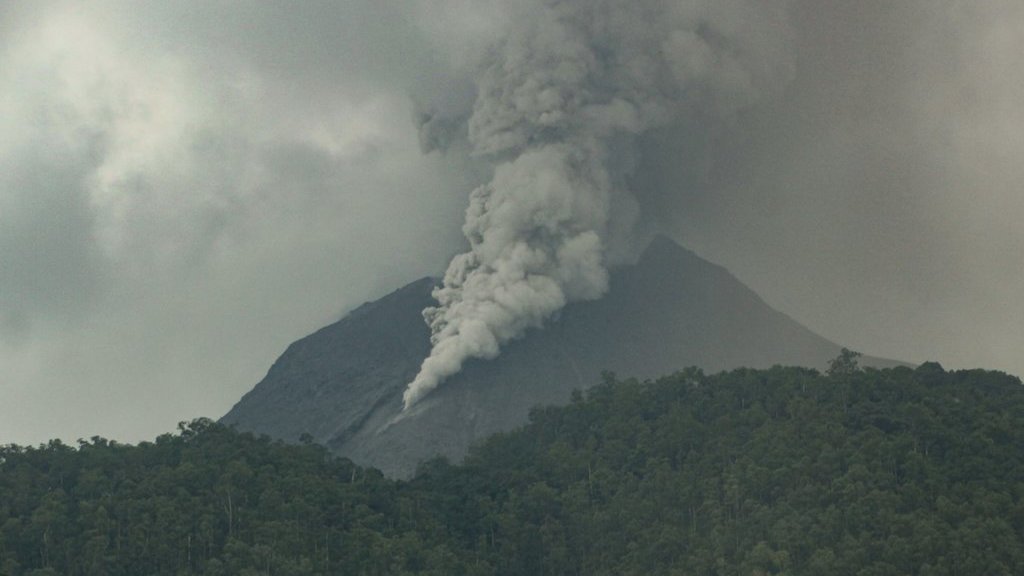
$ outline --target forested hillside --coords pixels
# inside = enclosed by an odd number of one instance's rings
[[[652,382],[620,381],[611,376],[565,407],[536,409],[527,428],[490,438],[458,466],[431,461],[409,482],[393,481],[334,457],[318,445],[285,445],[200,419],[152,442],[130,447],[97,438],[72,447],[56,442],[33,448],[6,446],[0,452],[0,574],[305,574],[568,575],[667,574],[948,575],[1024,573],[1024,391],[1018,378],[984,371],[946,372],[932,362],[915,369],[858,370],[850,355],[837,359],[827,374],[805,369],[738,370],[709,376],[692,369]]]

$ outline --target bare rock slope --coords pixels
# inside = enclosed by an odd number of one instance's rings
[[[439,454],[458,461],[474,442],[494,433],[525,424],[531,406],[567,403],[573,389],[584,389],[599,382],[602,370],[643,379],[667,374],[692,365],[710,372],[743,366],[760,368],[778,364],[823,368],[841,349],[769,306],[725,269],[704,260],[666,238],[656,238],[637,264],[614,270],[609,293],[602,300],[572,304],[543,330],[534,330],[506,347],[499,359],[473,362],[403,415],[401,394],[430,350],[429,335],[420,312],[432,303],[430,292],[436,281],[430,278],[420,279],[374,302],[364,304],[339,321],[291,344],[260,383],[237,403],[221,421],[292,442],[305,432],[335,452],[394,476],[409,476],[420,461]],[[896,363],[867,357],[862,363],[879,366]]]

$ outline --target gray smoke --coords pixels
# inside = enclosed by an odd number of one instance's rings
[[[423,311],[432,333],[433,350],[404,394],[406,409],[461,369],[466,359],[497,357],[502,345],[539,326],[569,302],[599,298],[607,291],[608,266],[636,228],[637,206],[627,185],[633,171],[636,139],[649,129],[675,124],[695,115],[726,121],[737,112],[780,90],[793,75],[786,0],[648,0],[629,2],[618,0],[523,0],[510,10],[507,27],[474,67],[475,100],[470,111],[418,114],[424,150],[448,146],[461,131],[474,154],[494,163],[493,180],[472,192],[463,230],[471,248],[451,261],[442,285],[433,293],[439,305]]]

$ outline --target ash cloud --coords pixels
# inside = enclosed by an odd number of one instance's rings
[[[495,358],[504,344],[539,326],[569,302],[600,298],[607,290],[609,262],[618,247],[628,242],[638,210],[628,187],[633,165],[620,159],[632,157],[636,139],[652,127],[670,125],[698,111],[704,116],[724,120],[768,95],[779,92],[793,74],[785,1],[598,2],[521,2],[513,8],[507,27],[471,74],[477,93],[465,127],[471,153],[494,162],[494,179],[472,192],[463,230],[471,249],[451,260],[442,285],[433,293],[439,305],[424,311],[434,347],[404,395],[406,409],[458,371],[468,358]],[[425,150],[446,146],[457,129],[441,115],[421,115],[421,141]]]
[[[629,256],[633,239],[656,227],[734,273],[773,305],[826,336],[863,352],[915,361],[937,358],[946,367],[988,367],[1024,374],[1023,228],[1024,200],[1024,4],[1016,0],[794,0],[789,3],[676,1],[673,6],[719,25],[696,25],[715,55],[722,54],[752,74],[754,92],[745,92],[742,74],[707,74],[681,95],[673,72],[639,82],[637,97],[619,94],[630,79],[611,56],[646,51],[679,17],[655,19],[668,2],[616,7],[498,0],[359,0],[279,4],[184,1],[0,2],[0,443],[103,435],[125,441],[148,439],[193,416],[222,414],[262,376],[285,346],[357,305],[423,275],[436,274],[468,244],[462,232],[467,192],[496,178],[498,168],[543,145],[560,152],[543,164],[553,187],[608,187],[607,217],[596,271]],[[636,128],[624,120],[589,133],[563,118],[481,123],[473,138],[493,133],[521,143],[499,153],[476,151],[469,125],[487,68],[505,58],[505,41],[558,10],[565,11],[518,50],[536,60],[561,36],[594,53],[579,86],[557,84],[574,111],[619,99],[639,109],[640,95],[677,106],[655,122],[638,111]],[[587,180],[572,177],[589,162],[604,165]],[[409,116],[430,125],[418,136]],[[590,142],[583,153],[564,150]]]

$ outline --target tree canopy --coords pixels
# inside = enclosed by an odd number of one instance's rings
[[[160,574],[406,574],[467,575],[686,574],[753,575],[1022,574],[1024,567],[1024,389],[1018,379],[994,371],[945,371],[937,364],[882,370],[856,368],[855,357],[824,374],[800,368],[744,369],[709,376],[693,368],[656,381],[619,380],[612,376],[564,406],[535,409],[526,428],[489,438],[457,466],[441,460],[426,462],[411,481],[393,481],[309,443],[288,444],[237,432],[204,418],[182,425],[178,431],[132,447],[96,437],[72,447],[57,441],[35,447],[0,447],[0,574]]]

